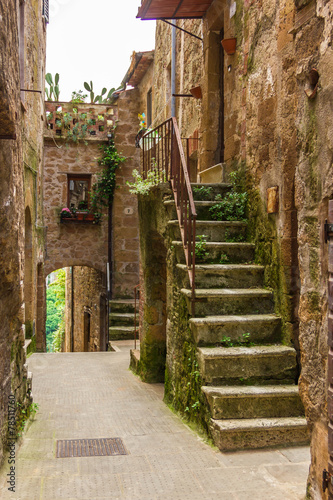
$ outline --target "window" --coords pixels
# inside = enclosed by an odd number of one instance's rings
[[[91,175],[68,175],[68,206],[71,210],[73,208],[76,210],[89,210],[89,194],[91,187]]]
[[[151,87],[147,94],[147,117],[146,121],[147,125],[147,128],[150,127],[150,126],[152,122],[152,89]]]

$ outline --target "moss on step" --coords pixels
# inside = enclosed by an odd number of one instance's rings
[[[165,402],[177,412],[191,422],[195,423],[196,427],[205,434],[209,434],[209,417],[207,404],[204,396],[201,390],[202,380],[199,370],[197,355],[197,349],[189,325],[189,316],[185,298],[180,293],[176,286],[173,291],[173,305],[168,343],[170,350],[168,354],[165,381]]]

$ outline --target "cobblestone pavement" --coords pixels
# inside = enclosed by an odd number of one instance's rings
[[[16,449],[15,493],[8,491],[5,476],[8,472],[8,464],[2,469],[0,480],[0,499],[41,500],[78,499],[175,500],[293,500],[304,499],[309,462],[309,448],[303,447],[222,454],[203,442],[175,415],[162,402],[163,386],[144,384],[128,370],[130,342],[116,342],[116,353],[100,353],[34,354],[29,359],[29,368],[33,373],[33,390],[34,400],[40,407],[38,414],[26,432],[20,447]],[[129,455],[67,458],[55,458],[56,440],[65,439],[111,438],[120,437]]]

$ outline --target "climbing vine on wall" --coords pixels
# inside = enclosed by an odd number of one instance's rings
[[[100,146],[100,149],[103,154],[98,160],[99,165],[103,166],[103,170],[98,175],[98,181],[92,186],[91,199],[92,211],[95,213],[101,213],[103,207],[109,206],[113,200],[116,181],[116,171],[122,162],[124,162],[126,158],[120,155],[117,150],[113,138],[111,138],[108,144]]]

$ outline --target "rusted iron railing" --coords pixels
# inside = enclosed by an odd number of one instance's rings
[[[136,349],[137,335],[139,331],[138,327],[137,326],[137,296],[138,292],[140,295],[140,284],[139,284],[134,287],[134,349]]]
[[[174,196],[177,211],[177,215],[189,278],[191,290],[192,315],[194,315],[195,309],[195,258],[196,212],[187,164],[177,123],[176,118],[170,118],[159,126],[145,134],[141,140],[141,147],[143,151],[143,178],[151,176],[157,183],[166,181],[170,181]]]

